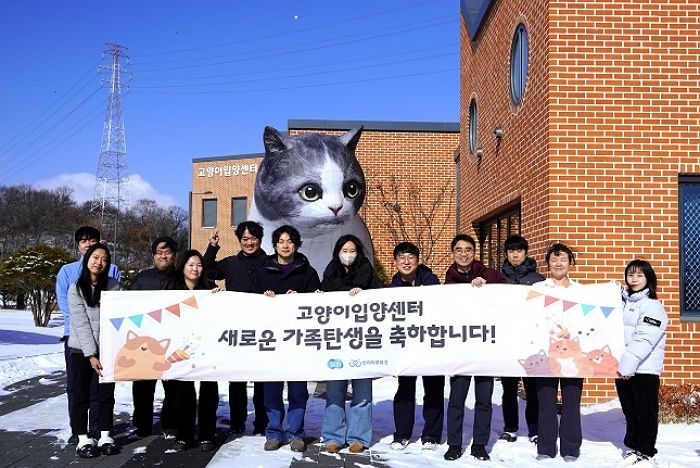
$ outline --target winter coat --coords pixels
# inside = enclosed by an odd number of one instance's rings
[[[260,249],[253,255],[246,255],[242,250],[235,255],[227,257],[217,262],[215,258],[220,247],[209,244],[203,257],[204,261],[204,270],[207,278],[214,280],[225,280],[225,286],[228,291],[247,292],[253,292],[252,273],[267,261],[268,256],[264,250]]]
[[[668,324],[668,319],[661,301],[649,298],[649,290],[645,289],[630,295],[627,291],[623,290],[624,309],[623,314],[625,349],[619,365],[619,373],[625,376],[631,376],[635,374],[651,374],[660,375],[663,368],[664,352],[666,337],[665,331]]]
[[[332,260],[328,265],[324,273],[321,288],[324,291],[349,291],[356,287],[363,289],[375,289],[383,287],[381,282],[376,275],[373,267],[367,258],[363,257],[351,267],[349,271],[346,271],[344,266],[338,261]]]
[[[390,287],[422,286],[433,285],[440,284],[438,277],[434,274],[430,268],[422,264],[419,264],[416,271],[416,276],[413,283],[404,281],[401,277],[399,273],[393,275]]]
[[[537,267],[536,262],[532,257],[527,257],[523,263],[517,266],[512,265],[507,259],[503,262],[502,272],[508,282],[513,284],[532,285],[537,282],[543,281],[545,280],[544,276],[537,272]]]
[[[69,287],[68,294],[68,300],[71,318],[70,334],[68,338],[68,347],[82,352],[84,356],[89,356],[97,354],[99,350],[100,312],[100,306],[91,307],[87,305],[75,282]],[[109,277],[105,291],[120,290],[119,282],[113,278]]]
[[[285,294],[289,289],[300,293],[313,292],[320,289],[320,282],[318,274],[308,261],[307,257],[297,251],[294,255],[294,260],[291,269],[286,271],[278,263],[276,254],[269,256],[264,264],[253,272],[252,279],[252,292],[263,293],[268,290],[272,290],[277,294]]]
[[[507,281],[505,277],[499,272],[491,268],[487,267],[479,261],[473,260],[469,271],[465,274],[461,273],[457,268],[456,264],[453,263],[446,272],[445,277],[445,284],[458,283],[471,283],[475,278],[480,277],[486,280],[487,283],[506,283]]]
[[[172,289],[175,279],[175,272],[173,268],[161,271],[154,267],[140,272],[131,284],[128,290],[161,290]]]

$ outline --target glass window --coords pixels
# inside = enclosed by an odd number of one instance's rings
[[[503,244],[508,236],[514,234],[519,234],[521,229],[521,208],[519,203],[518,205],[478,224],[478,228],[480,245],[480,258],[483,263],[492,268],[500,271],[506,254],[503,250]]]
[[[204,199],[202,202],[202,227],[207,228],[212,228],[216,227],[217,221],[217,199]]]
[[[247,220],[247,197],[233,197],[231,203],[231,218],[232,226],[237,226]]]
[[[679,179],[680,191],[680,238],[681,287],[681,305],[682,315],[687,318],[689,317],[700,318],[700,177],[683,176]]]
[[[471,154],[475,154],[476,150],[477,140],[477,108],[476,99],[472,98],[469,109],[469,150]]]
[[[515,105],[520,105],[522,102],[527,80],[529,56],[528,53],[528,37],[526,29],[523,24],[519,24],[515,32],[512,43],[510,67],[510,80],[511,96],[512,100]]]

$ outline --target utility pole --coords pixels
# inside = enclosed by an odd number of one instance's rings
[[[103,54],[111,54],[111,66],[100,66],[100,70],[107,70],[111,73],[109,80],[103,80],[103,85],[109,85],[109,92],[96,175],[96,181],[94,193],[91,205],[91,213],[99,217],[101,226],[102,238],[113,246],[113,262],[117,263],[119,217],[129,204],[128,183],[128,172],[125,131],[121,95],[123,86],[122,79],[122,74],[126,73],[124,65],[128,60],[125,47],[115,44],[107,43]]]

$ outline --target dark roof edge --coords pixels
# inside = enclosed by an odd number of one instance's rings
[[[303,119],[288,119],[288,129],[340,130],[347,130],[364,125],[364,130],[383,131],[412,132],[459,133],[459,122],[420,122],[378,121],[346,120],[325,120]]]
[[[252,153],[248,154],[243,154],[222,156],[218,156],[197,158],[193,158],[192,161],[193,163],[212,162],[214,161],[231,160],[259,158],[265,157],[265,153]]]

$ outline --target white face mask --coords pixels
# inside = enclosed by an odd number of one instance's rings
[[[357,254],[353,253],[346,253],[340,252],[339,255],[340,262],[345,266],[349,266],[352,265],[356,258]]]

